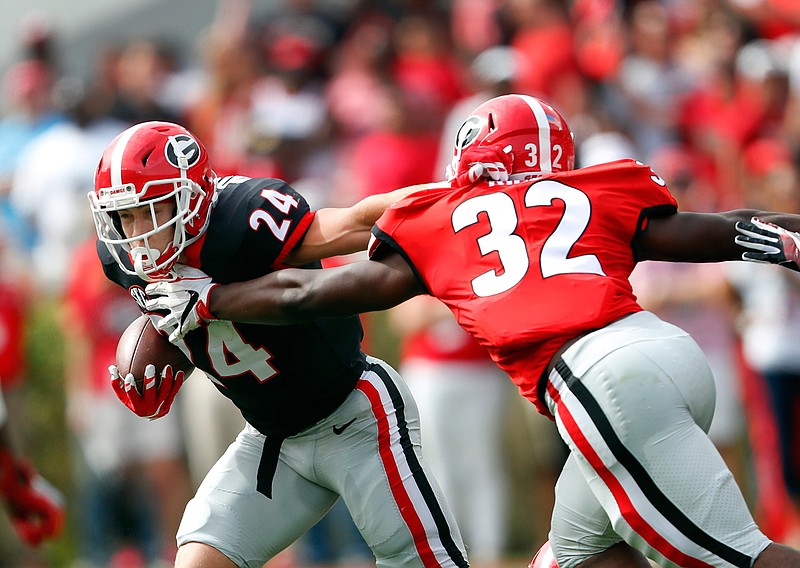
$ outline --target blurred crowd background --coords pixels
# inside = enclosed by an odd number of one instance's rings
[[[36,552],[23,548],[0,518],[0,566],[170,566],[179,514],[203,474],[240,427],[239,418],[222,397],[203,391],[203,377],[188,381],[169,418],[151,423],[136,418],[113,397],[105,371],[122,330],[136,315],[133,301],[107,285],[93,257],[94,232],[86,198],[98,158],[108,141],[132,123],[154,119],[181,122],[205,142],[217,174],[282,177],[304,194],[314,208],[351,204],[368,194],[443,178],[456,128],[476,104],[504,92],[541,96],[561,111],[575,133],[578,167],[625,157],[643,160],[667,181],[683,209],[708,211],[747,207],[800,213],[800,6],[795,0],[384,0],[218,0],[214,17],[196,30],[185,30],[179,17],[168,25],[182,33],[149,35],[121,22],[94,45],[90,61],[70,62],[58,21],[44,10],[19,19],[13,61],[2,78],[0,126],[0,383],[8,399],[17,444],[66,496],[70,522],[63,537]],[[524,565],[546,537],[554,476],[565,456],[551,422],[538,416],[462,337],[445,312],[424,305],[364,316],[368,351],[402,368],[423,408],[423,440],[431,439],[429,457],[457,514],[475,566]],[[691,331],[709,356],[718,382],[718,408],[711,434],[746,493],[757,519],[769,536],[798,546],[800,485],[800,277],[780,268],[739,264],[690,266],[646,263],[633,274],[636,292],[644,306]],[[272,564],[277,566],[370,565],[370,557],[348,525],[347,512],[335,508],[330,518]],[[458,396],[490,381],[495,386],[459,401]]]

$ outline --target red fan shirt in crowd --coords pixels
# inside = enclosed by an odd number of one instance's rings
[[[401,349],[401,360],[407,360],[417,358],[432,361],[448,361],[477,362],[490,360],[486,350],[471,336],[457,325],[452,320],[442,321],[440,325],[434,325],[416,333],[411,334],[404,339]]]

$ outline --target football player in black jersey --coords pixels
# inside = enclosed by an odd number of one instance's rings
[[[247,425],[207,476],[186,508],[179,532],[176,565],[209,568],[237,566],[260,567],[316,523],[341,495],[381,567],[467,566],[466,553],[453,517],[421,456],[417,409],[406,386],[391,366],[361,352],[362,328],[357,317],[286,326],[254,325],[220,321],[195,329],[177,342],[191,360],[240,409]],[[239,177],[216,178],[202,143],[183,127],[170,123],[149,122],[135,125],[118,136],[102,154],[89,200],[98,236],[98,252],[107,277],[127,289],[146,314],[146,286],[151,282],[198,276],[221,284],[248,280],[288,266],[319,268],[319,259],[365,249],[373,223],[388,205],[423,186],[370,197],[349,208],[311,211],[305,199],[282,180]],[[111,366],[111,381],[118,398],[137,414],[154,419],[166,414],[185,377],[179,370],[152,368],[143,392]]]

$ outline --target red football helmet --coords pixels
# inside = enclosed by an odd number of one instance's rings
[[[528,568],[559,568],[551,548],[549,540],[548,539],[535,555]]]
[[[210,167],[207,151],[201,142],[183,127],[171,123],[154,121],[138,124],[126,130],[114,139],[104,151],[94,177],[94,190],[88,195],[98,237],[104,243],[123,270],[149,281],[168,277],[173,266],[185,248],[197,240],[207,228],[212,205],[216,198],[214,187],[215,174]],[[153,224],[153,230],[130,239],[123,233],[118,212],[122,209],[149,206]],[[167,221],[159,223],[156,218],[154,205],[170,199],[175,205],[174,215]],[[164,230],[174,231],[171,243],[162,251],[150,246],[150,238]],[[128,254],[133,270],[120,258],[119,247]],[[143,244],[132,246],[135,241]]]
[[[474,144],[482,146],[503,145],[512,153],[512,164],[509,173],[510,179],[525,179],[553,172],[573,170],[575,161],[575,153],[573,136],[565,120],[552,106],[537,98],[528,95],[510,94],[493,98],[475,108],[460,128],[456,136],[453,159],[448,169],[448,180],[457,170],[463,150]]]

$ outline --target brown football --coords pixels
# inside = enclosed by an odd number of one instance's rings
[[[167,336],[160,334],[152,324],[146,315],[142,315],[129,325],[119,339],[116,352],[116,363],[121,377],[125,377],[128,373],[132,373],[135,379],[137,388],[141,391],[145,368],[149,364],[154,364],[158,375],[166,365],[171,365],[174,372],[181,370],[188,374],[194,369],[193,365],[180,349],[169,341]]]

